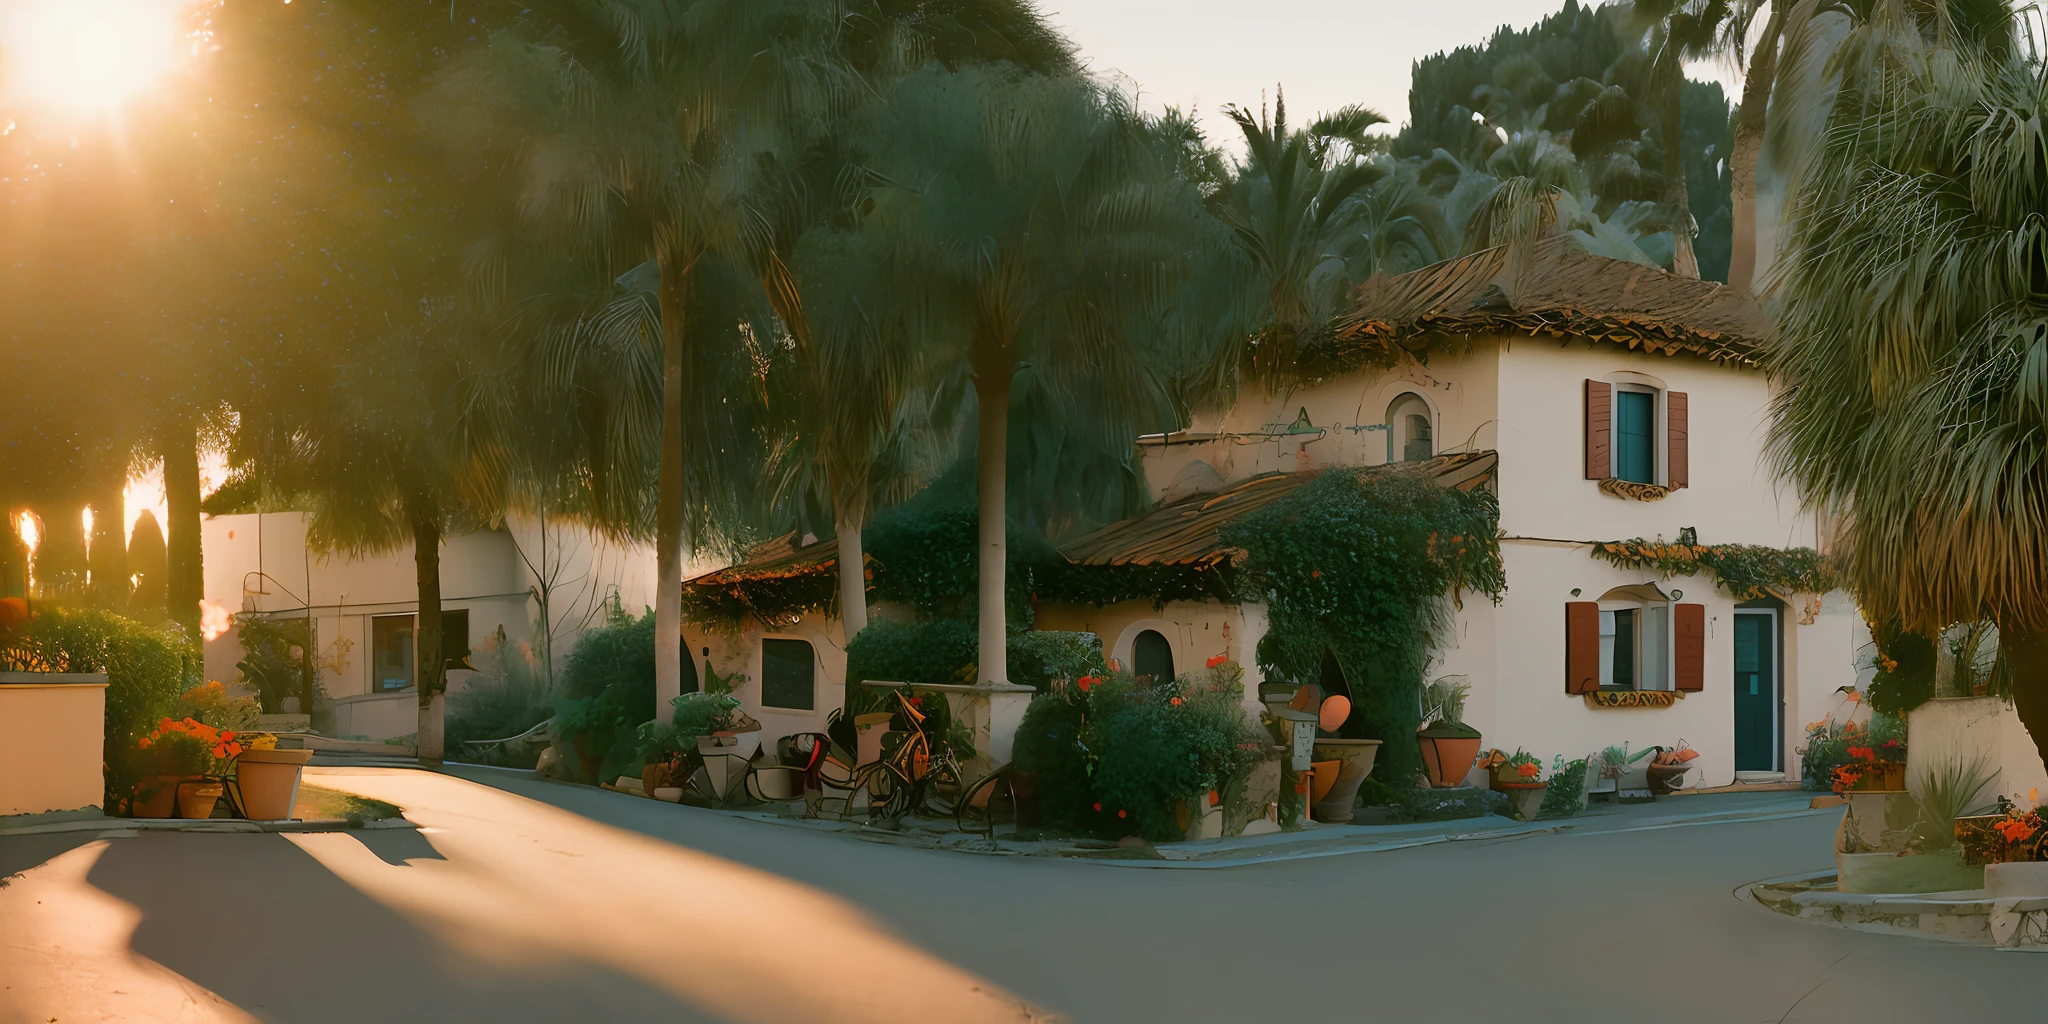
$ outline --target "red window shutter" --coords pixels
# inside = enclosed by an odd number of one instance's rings
[[[1596,601],[1572,601],[1565,604],[1566,634],[1565,693],[1573,695],[1597,691],[1599,685],[1599,609]]]
[[[1611,476],[1612,386],[1606,382],[1586,379],[1585,387],[1585,478],[1590,479],[1605,479]]]
[[[1668,487],[1672,489],[1686,488],[1689,483],[1688,416],[1688,395],[1680,392],[1667,392],[1667,440],[1668,444],[1667,473]]]
[[[1675,690],[1697,692],[1704,690],[1705,608],[1703,604],[1675,604],[1673,609],[1675,668]]]

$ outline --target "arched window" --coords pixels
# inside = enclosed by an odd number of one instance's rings
[[[1173,654],[1169,640],[1156,630],[1147,629],[1138,633],[1133,640],[1132,657],[1134,675],[1163,682],[1175,678]]]
[[[1390,404],[1387,415],[1389,443],[1388,461],[1413,462],[1424,461],[1434,456],[1434,431],[1430,407],[1418,394],[1407,392],[1396,397]]]

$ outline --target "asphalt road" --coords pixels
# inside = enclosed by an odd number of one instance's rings
[[[2048,1000],[2048,958],[1815,926],[1774,916],[1733,896],[1742,883],[1826,867],[1832,816],[1587,834],[1570,832],[1211,870],[1156,870],[1042,858],[977,856],[872,843],[508,775],[480,774],[495,786],[416,771],[354,771],[318,781],[400,803],[421,829],[293,835],[161,834],[0,838],[0,936],[0,1021],[446,1021],[1019,1022],[1584,1020],[1635,1018],[1716,1024],[2038,1019]]]

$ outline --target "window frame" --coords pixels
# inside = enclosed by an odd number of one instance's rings
[[[1631,381],[1608,381],[1612,393],[1609,432],[1609,477],[1617,481],[1663,486],[1666,479],[1666,460],[1669,443],[1666,428],[1666,402],[1664,389]],[[1644,394],[1649,396],[1648,446],[1649,466],[1649,480],[1631,480],[1622,474],[1623,456],[1621,413],[1623,394]]]
[[[812,641],[801,637],[766,635],[761,638],[758,652],[760,669],[759,674],[759,704],[764,710],[794,714],[815,714],[818,706],[819,657],[816,646]],[[770,703],[769,648],[770,643],[802,644],[808,653],[807,669],[809,676],[809,704],[803,707]]]
[[[1676,689],[1675,635],[1672,608],[1676,600],[1655,601],[1623,598],[1599,600],[1599,671],[1597,690],[1603,692],[1664,692]],[[1630,614],[1631,678],[1627,685],[1614,683],[1614,649],[1619,646],[1617,612]]]
[[[1435,441],[1437,430],[1437,412],[1431,403],[1418,392],[1409,389],[1396,395],[1388,404],[1385,421],[1388,440],[1387,463],[1404,463],[1423,460],[1411,460],[1407,458],[1407,448],[1415,439],[1410,434],[1409,416],[1420,416],[1429,431],[1430,459],[1440,453]]]
[[[418,672],[416,649],[417,616],[412,613],[369,615],[370,648],[369,689],[370,693],[396,693],[418,686]],[[395,623],[402,620],[403,628],[395,631],[394,643],[406,676],[406,682],[400,686],[388,686],[379,659],[379,623]]]

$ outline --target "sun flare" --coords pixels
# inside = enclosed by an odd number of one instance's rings
[[[7,98],[72,116],[111,114],[155,85],[181,56],[191,51],[193,40],[181,24],[180,13],[188,0],[0,0],[0,74]]]

